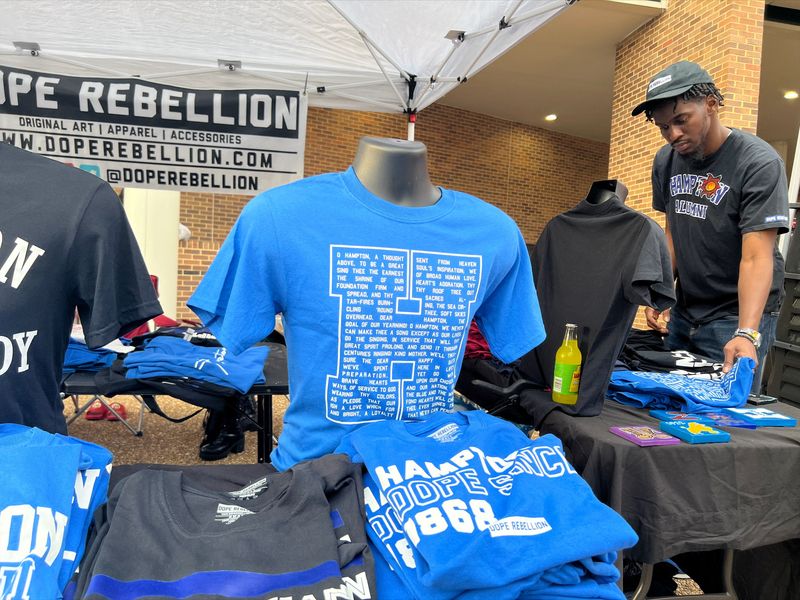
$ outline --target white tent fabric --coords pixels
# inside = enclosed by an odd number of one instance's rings
[[[274,87],[307,90],[310,106],[391,112],[414,112],[429,106],[563,10],[575,0],[70,0],[0,0],[0,64],[16,68],[78,76],[134,77],[175,86],[202,89],[253,89]]]

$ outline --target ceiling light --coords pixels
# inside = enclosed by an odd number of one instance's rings
[[[553,121],[557,120],[558,116],[555,114],[550,114],[545,117],[546,122],[547,121]]]
[[[791,91],[786,91],[784,94],[784,98],[787,99],[792,100],[797,99],[799,95],[797,91],[793,90],[789,90]]]

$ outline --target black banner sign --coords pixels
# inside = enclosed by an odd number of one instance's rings
[[[276,90],[200,90],[169,86],[133,78],[77,77],[42,73],[0,66],[0,113],[41,117],[183,129],[297,139],[300,135],[300,95],[298,91]]]

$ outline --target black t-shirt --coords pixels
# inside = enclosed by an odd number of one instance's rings
[[[50,432],[67,433],[59,390],[63,362],[76,307],[79,312],[88,346],[97,348],[162,312],[139,250],[118,197],[108,185],[93,175],[0,142],[0,421],[35,426]]]
[[[104,510],[95,513],[95,532],[80,567],[76,597],[91,599],[126,597],[160,598],[346,598],[358,589],[364,598],[375,596],[374,562],[367,544],[362,465],[352,463],[345,455],[336,454],[297,464],[285,473],[263,473],[263,478],[236,492],[223,482],[209,482],[212,472],[141,470],[117,483]],[[228,482],[235,479],[220,468],[219,475]]]
[[[538,424],[550,410],[558,407],[569,413],[590,416],[600,413],[614,363],[624,343],[639,305],[644,305],[665,309],[674,303],[671,265],[663,231],[652,219],[627,207],[618,198],[614,197],[600,204],[593,204],[584,200],[571,210],[556,216],[546,225],[536,245],[532,266],[547,337],[541,345],[521,359],[518,370],[524,378],[547,387],[552,385],[556,351],[562,342],[566,323],[577,323],[578,341],[583,361],[576,406],[562,406],[552,403],[549,393],[523,393],[521,405],[534,417],[534,424]]]
[[[700,161],[683,157],[666,144],[656,155],[652,169],[653,209],[666,213],[674,248],[677,271],[677,309],[692,322],[700,324],[725,316],[738,315],[738,278],[743,233],[777,228],[780,234],[788,231],[788,193],[785,167],[779,156],[771,146],[756,136],[733,128],[718,151]],[[773,278],[765,312],[778,311],[783,295],[784,261],[775,244]]]
[[[656,331],[635,329],[630,332],[623,348],[618,358],[615,370],[622,370],[671,373],[691,376],[698,378],[716,379],[722,376],[722,363],[716,362],[713,359],[684,350],[669,350],[666,341],[666,336]]]

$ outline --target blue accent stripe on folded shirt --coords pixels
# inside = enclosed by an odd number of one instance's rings
[[[351,568],[364,566],[365,561],[363,555],[359,555],[352,560],[343,567],[342,566],[342,571],[345,571]]]
[[[341,527],[345,524],[341,515],[337,510],[332,510],[330,514],[334,529]]]
[[[145,597],[161,597],[179,599],[189,598],[195,595],[210,595],[228,598],[249,598],[282,591],[294,587],[314,585],[328,578],[335,577],[340,578],[342,574],[336,561],[327,561],[310,569],[279,574],[265,574],[232,570],[199,572],[173,581],[145,580],[124,581],[104,575],[93,575],[86,592],[86,597],[95,594],[116,600],[133,600]]]

